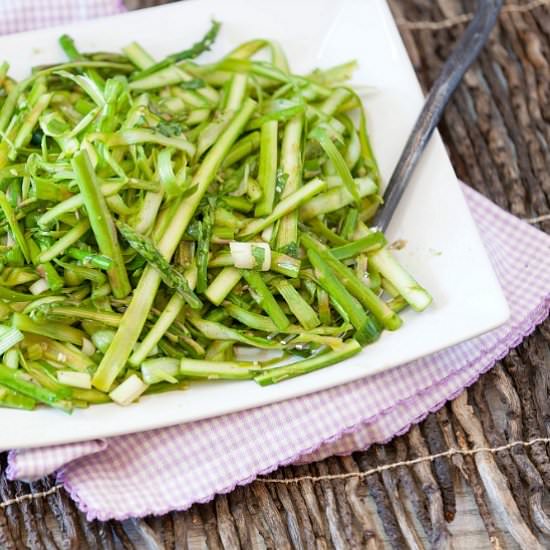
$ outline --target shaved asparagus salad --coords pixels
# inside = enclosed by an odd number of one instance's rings
[[[331,365],[352,356],[377,340],[383,330],[399,330],[401,309],[425,310],[432,298],[395,260],[382,233],[368,226],[380,202],[380,174],[369,142],[361,99],[347,83],[356,65],[352,62],[303,76],[291,72],[281,47],[264,39],[243,43],[217,62],[201,65],[195,59],[212,45],[221,26],[215,21],[205,36],[190,48],[157,61],[137,43],[130,44],[120,53],[80,53],[71,37],[62,36],[59,42],[68,59],[66,63],[34,68],[30,76],[18,83],[9,76],[7,62],[0,66],[0,406],[29,409],[41,403],[67,411],[110,400],[125,406],[145,394],[185,388],[192,380],[252,380],[265,386]],[[269,352],[266,360],[244,361],[246,347]]]

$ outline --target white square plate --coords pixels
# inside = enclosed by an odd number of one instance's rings
[[[129,433],[206,418],[294,397],[352,381],[432,353],[490,330],[507,321],[509,310],[471,217],[440,137],[435,135],[395,216],[389,232],[389,239],[402,238],[409,244],[398,254],[399,259],[434,296],[433,306],[423,314],[404,313],[405,326],[395,333],[385,333],[378,342],[344,363],[263,389],[252,382],[196,383],[189,390],[146,397],[128,408],[111,405],[93,406],[70,415],[44,408],[31,412],[0,409],[0,449],[48,445]],[[278,40],[287,52],[293,71],[304,72],[357,58],[360,67],[354,78],[355,83],[373,85],[378,91],[367,100],[369,128],[383,176],[387,180],[424,101],[419,85],[385,0],[194,0],[98,20],[0,38],[0,55],[11,63],[13,76],[25,77],[32,65],[55,62],[65,58],[56,41],[63,32],[71,34],[82,51],[117,50],[136,39],[157,57],[181,49],[199,38],[208,27],[213,16],[224,24],[213,51],[203,57],[213,60],[245,40],[260,37]]]

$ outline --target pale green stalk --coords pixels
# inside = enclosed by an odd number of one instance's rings
[[[288,177],[281,195],[282,200],[286,199],[301,188],[302,180],[302,162],[301,141],[303,126],[303,115],[299,114],[287,123],[284,130],[283,139],[281,149],[281,170]],[[276,244],[276,248],[281,251],[296,256],[298,247],[298,211],[294,210],[284,216],[281,220],[278,230]]]
[[[262,196],[255,209],[255,216],[257,217],[269,215],[272,211],[276,187],[278,155],[278,122],[274,120],[263,124],[261,128],[260,155],[258,181],[262,190]]]
[[[259,233],[272,224],[286,215],[294,211],[300,206],[310,200],[316,195],[323,191],[326,187],[326,183],[318,178],[315,178],[297,190],[280,201],[269,216],[252,220],[240,231],[240,237],[245,238],[250,238]]]
[[[226,267],[220,271],[220,272],[210,284],[204,293],[210,301],[215,305],[220,305],[230,292],[237,285],[241,278],[241,272],[237,269],[233,267]]]
[[[370,264],[397,289],[399,293],[415,311],[422,311],[430,305],[432,298],[428,292],[397,262],[389,250],[385,248],[372,255],[369,259]]]
[[[349,192],[347,188],[342,186],[332,188],[314,198],[301,208],[300,219],[305,221],[321,215],[338,210],[354,202],[354,198]],[[365,177],[355,179],[359,195],[362,198],[377,192],[378,188],[372,179]]]
[[[121,250],[118,241],[116,228],[110,212],[100,188],[92,165],[86,151],[81,151],[74,157],[72,164],[89,218],[100,252],[112,260],[112,264],[107,273],[113,293],[116,298],[123,298],[131,292],[132,288],[129,282]]]
[[[51,247],[41,253],[38,258],[38,263],[45,263],[64,253],[67,249],[80,240],[83,235],[90,229],[90,222],[86,219],[79,222],[62,237],[55,242]]]
[[[177,317],[186,302],[179,294],[174,294],[164,309],[151,329],[146,336],[139,344],[130,358],[129,362],[132,366],[139,367],[153,349],[168,330]]]

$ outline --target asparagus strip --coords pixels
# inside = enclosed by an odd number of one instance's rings
[[[277,328],[282,331],[288,328],[290,321],[275,299],[273,295],[267,286],[261,274],[255,271],[249,270],[241,270],[242,275],[248,284],[255,299],[263,310],[267,313]]]
[[[26,261],[30,263],[30,251],[26,240],[16,218],[15,214],[4,193],[0,190],[0,207],[3,212],[17,244],[20,248]]]
[[[225,158],[222,164],[222,168],[228,168],[257,150],[261,143],[260,132],[251,132],[241,139],[234,145]]]
[[[137,74],[135,79],[143,78],[164,68],[185,60],[192,59],[198,56],[202,53],[209,50],[216,39],[220,29],[221,25],[218,21],[212,21],[211,27],[201,40],[195,43],[189,48],[170,55],[161,61],[149,66]]]
[[[331,248],[330,253],[338,260],[346,260],[354,257],[362,253],[372,253],[382,248],[387,242],[383,234],[378,231],[373,231],[372,233],[360,239],[337,247]]]
[[[399,293],[415,311],[422,311],[430,305],[432,298],[428,292],[406,271],[400,265],[395,259],[389,250],[384,248],[371,256],[370,261],[375,269],[378,271],[393,284]]]
[[[233,267],[226,267],[219,273],[206,290],[205,294],[212,303],[216,305],[220,305],[226,297],[240,280],[241,278],[241,271]]]
[[[346,189],[357,205],[359,205],[361,196],[357,186],[344,159],[324,129],[317,127],[311,132],[310,137],[318,141],[333,164],[338,174],[341,178]]]
[[[67,402],[61,399],[53,392],[28,381],[25,376],[21,371],[11,369],[0,363],[0,383],[16,393],[27,397],[35,401],[38,401],[53,407],[60,408],[68,412],[72,411],[72,406]],[[23,402],[28,403],[29,407],[31,402],[27,400]]]
[[[73,258],[83,262],[84,265],[88,264],[94,267],[105,270],[109,269],[112,265],[112,259],[106,256],[96,254],[87,250],[72,247],[67,250],[67,254]]]
[[[144,339],[139,344],[129,359],[129,363],[133,366],[139,367],[145,359],[168,330],[177,317],[183,307],[185,302],[182,296],[178,294],[174,294],[152,328]]]
[[[123,257],[118,242],[115,225],[104,198],[101,192],[86,150],[75,154],[72,164],[83,199],[100,252],[112,259],[112,265],[107,271],[111,287],[116,298],[123,298],[131,292],[131,288],[126,271]]]
[[[280,201],[269,216],[262,218],[255,219],[248,223],[240,232],[240,236],[244,238],[250,238],[263,230],[289,213],[293,212],[302,204],[306,202],[326,188],[326,183],[319,179],[314,179],[293,193],[289,195]]]
[[[61,306],[55,306],[50,309],[50,313],[55,316],[55,315],[64,317],[81,318],[99,322],[105,325],[116,327],[120,324],[121,314],[112,312],[91,310],[79,307]]]
[[[255,313],[247,309],[245,309],[235,304],[230,303],[228,304],[224,304],[225,311],[233,318],[252,329],[259,330],[267,333],[278,332],[280,331],[273,321],[269,317]]]
[[[49,321],[47,322],[38,322],[34,321],[27,316],[19,313],[13,313],[13,326],[23,332],[28,332],[34,334],[45,336],[54,340],[71,343],[78,346],[82,344],[84,336],[82,331],[66,324]]]
[[[38,260],[39,263],[45,263],[64,253],[67,249],[79,241],[84,234],[90,229],[90,222],[86,219],[78,223],[62,237],[50,248],[44,251],[39,255]]]
[[[281,170],[288,176],[281,196],[282,200],[278,206],[286,199],[287,200],[297,192],[301,186],[302,162],[300,146],[300,142],[303,128],[303,115],[299,114],[287,123],[284,132],[281,150]],[[279,225],[277,236],[277,249],[292,256],[297,256],[298,236],[298,212],[294,209],[285,214]]]
[[[17,392],[10,389],[5,386],[0,385],[0,404],[5,407],[12,408],[27,410],[33,410],[36,405],[36,400],[31,397],[17,393]]]
[[[94,361],[76,348],[60,342],[52,340],[46,337],[32,334],[27,334],[21,347],[28,348],[33,345],[38,344],[45,359],[68,365],[73,369],[81,371],[86,371],[87,369],[95,367]]]
[[[157,248],[147,239],[141,236],[137,233],[129,226],[120,222],[117,226],[123,236],[128,242],[132,248],[138,252],[147,262],[157,270],[164,283],[180,294],[183,299],[194,309],[198,309],[202,306],[202,302],[191,289],[186,279],[183,274],[174,269]]]
[[[311,200],[303,206],[300,212],[300,218],[305,221],[324,214],[335,211],[347,206],[353,202],[353,197],[346,187],[342,186],[331,189],[319,195]],[[374,182],[368,178],[357,178],[356,181],[358,194],[360,198],[376,193],[378,189]]]
[[[321,369],[349,358],[361,351],[361,345],[354,339],[346,341],[343,346],[336,350],[332,350],[309,359],[305,359],[285,366],[269,368],[264,370],[253,379],[262,386],[275,383]]]
[[[320,321],[315,312],[311,307],[288,281],[284,280],[280,280],[275,283],[276,288],[283,298],[292,312],[301,324],[306,330],[310,330],[320,325]]]
[[[181,360],[179,373],[188,378],[193,378],[214,380],[218,379],[231,380],[243,380],[252,379],[258,370],[257,366],[245,363],[233,362],[215,361],[195,360],[186,358]]]
[[[77,194],[57,204],[53,207],[42,214],[37,220],[37,224],[41,227],[45,229],[57,219],[64,214],[76,211],[84,205],[84,201],[81,194]],[[120,183],[116,184],[103,184],[100,188],[103,195],[107,197],[117,194],[124,186],[124,183]]]
[[[282,346],[276,342],[263,338],[246,334],[234,329],[212,321],[205,320],[195,316],[191,316],[190,321],[197,329],[201,331],[204,336],[213,340],[230,340],[261,349],[280,349]]]
[[[262,197],[256,206],[255,213],[256,217],[269,215],[272,211],[275,194],[277,171],[278,135],[278,122],[276,120],[265,122],[261,128],[260,155],[259,174],[258,178],[262,191]]]

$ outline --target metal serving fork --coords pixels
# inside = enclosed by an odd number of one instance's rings
[[[477,57],[487,40],[498,18],[502,5],[502,0],[478,0],[477,7],[473,18],[445,63],[440,74],[429,92],[422,110],[417,120],[383,195],[384,202],[378,211],[374,219],[373,225],[382,230],[386,230],[423,152],[440,120],[446,105],[469,67]]]

